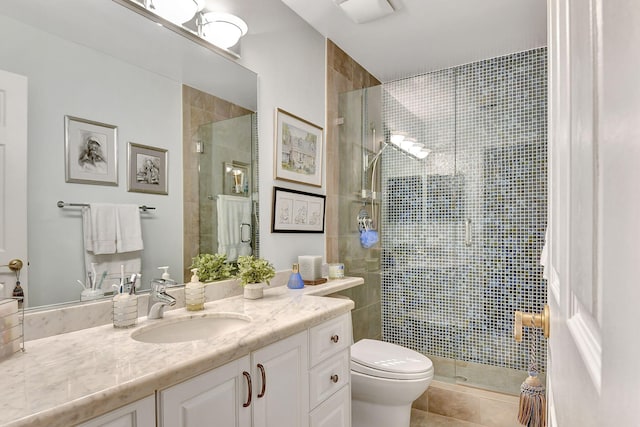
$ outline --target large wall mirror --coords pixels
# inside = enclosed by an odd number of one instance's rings
[[[162,273],[157,267],[169,266],[172,277],[181,283],[192,256],[201,251],[217,252],[217,201],[222,195],[242,201],[252,209],[257,196],[255,145],[255,112],[257,108],[257,75],[238,64],[109,0],[2,0],[0,8],[0,69],[28,77],[28,265],[27,308],[79,301],[82,289],[77,280],[86,281],[86,253],[84,249],[82,208],[56,206],[59,200],[69,203],[109,203],[147,205],[156,209],[140,213],[144,248],[141,254],[143,288]],[[65,181],[65,120],[67,116],[110,125],[116,129],[117,186]],[[135,146],[154,147],[167,154],[167,195],[129,190],[128,178],[130,142]],[[243,239],[253,241],[256,229],[252,210],[249,225],[238,231]],[[238,141],[243,135],[247,138],[242,146]],[[200,176],[203,170],[211,171],[209,175]]]

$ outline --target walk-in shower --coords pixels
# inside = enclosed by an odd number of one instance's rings
[[[342,94],[340,98],[340,171],[358,170],[340,184],[349,190],[340,197],[341,212],[358,212],[364,206],[371,213],[380,241],[368,249],[347,242],[340,245],[341,257],[348,258],[347,273],[380,275],[382,339],[420,351],[433,359],[437,378],[515,394],[526,375],[528,342],[516,343],[512,335],[514,309],[539,313],[546,299],[546,287],[539,262],[546,225],[546,201],[547,149],[546,134],[547,64],[545,47],[389,82],[377,87]],[[426,154],[423,161],[388,148],[397,134]],[[540,343],[538,356],[544,370],[546,347]],[[350,219],[358,230],[357,214]],[[354,226],[340,223],[341,229]],[[340,215],[341,223],[349,215]]]

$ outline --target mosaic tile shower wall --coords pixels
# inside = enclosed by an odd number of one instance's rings
[[[528,337],[520,345],[512,337],[513,310],[540,312],[546,299],[546,286],[539,261],[546,226],[547,122],[547,50],[540,48],[384,84],[383,109],[387,137],[390,131],[402,131],[426,144],[433,152],[422,162],[411,159],[392,149],[387,149],[383,155],[382,292],[383,340],[403,345],[429,355],[522,370],[527,369]],[[539,364],[544,366],[546,345],[538,343]]]

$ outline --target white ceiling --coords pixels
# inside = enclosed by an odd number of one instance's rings
[[[281,0],[324,36],[330,39],[376,77],[384,82],[425,72],[440,69],[546,45],[546,0],[389,0],[395,10],[394,14],[363,24],[354,24],[332,0]]]

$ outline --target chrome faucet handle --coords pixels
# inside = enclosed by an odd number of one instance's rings
[[[174,306],[176,303],[176,299],[165,292],[168,284],[174,281],[170,281],[163,279],[153,279],[150,284],[151,292],[149,296],[147,315],[149,319],[159,319],[163,317],[164,310],[165,306]]]

